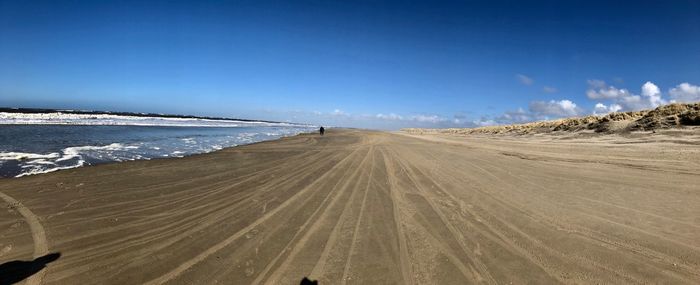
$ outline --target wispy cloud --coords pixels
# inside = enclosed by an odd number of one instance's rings
[[[393,113],[385,114],[379,113],[381,114],[377,114],[376,117],[377,119],[390,120],[403,120],[403,116],[398,115]]]
[[[485,119],[489,124],[492,122],[495,124],[502,124],[517,123],[528,122],[534,120],[533,115],[529,112],[521,108],[516,109],[518,110],[512,111],[507,111],[502,114],[494,119]],[[482,125],[484,125],[482,117],[482,122],[479,123]]]
[[[603,88],[607,86],[608,85],[604,82],[606,81],[595,79],[591,79],[587,80],[589,87],[596,88]]]
[[[334,109],[330,114],[334,116],[348,116],[349,114],[339,109]]]
[[[525,75],[521,74],[516,74],[515,76],[518,81],[523,84],[528,86],[533,84],[534,82],[535,81],[531,78]]]
[[[397,129],[409,127],[432,128],[461,127],[471,127],[478,126],[473,122],[461,115],[445,116],[434,114],[399,114],[391,112],[373,114],[348,112],[340,108],[329,111],[314,111],[310,112],[298,111],[283,111],[275,112],[270,110],[266,112],[278,120],[287,121],[290,119],[281,119],[278,117],[291,117],[294,122],[305,122],[317,125],[347,127],[354,127],[376,129]]]
[[[554,87],[546,86],[544,86],[543,89],[544,92],[547,93],[554,93],[558,92],[558,89]]]

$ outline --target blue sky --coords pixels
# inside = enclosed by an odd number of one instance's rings
[[[383,129],[406,127],[469,127],[647,108],[673,101],[700,101],[700,2],[694,1],[394,1],[45,1],[0,1],[0,106],[70,108],[225,116]]]

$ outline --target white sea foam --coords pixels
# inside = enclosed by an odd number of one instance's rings
[[[195,142],[194,138],[182,138],[184,139],[180,139],[184,142],[188,144],[196,144],[196,140]]]
[[[39,159],[46,159],[57,158],[61,155],[59,153],[39,154],[34,153],[12,152],[0,152],[0,160],[16,160]]]
[[[108,145],[102,146],[84,146],[70,147],[63,149],[63,157],[56,159],[57,162],[69,160],[75,158],[80,158],[83,153],[91,152],[119,151],[133,149],[137,149],[139,146],[126,146],[122,144],[118,143],[113,143]],[[118,158],[114,159],[117,160]]]
[[[57,112],[51,113],[16,113],[0,112],[0,125],[4,124],[17,125],[32,125],[36,124],[49,125],[117,125],[140,126],[167,126],[190,127],[250,127],[273,126],[281,127],[302,126],[297,124],[230,120],[217,120],[193,118],[142,117],[138,116],[115,115],[107,114],[73,114]]]
[[[40,168],[32,168],[31,170],[27,171],[15,176],[17,178],[30,175],[47,173],[56,171],[61,170],[70,169],[80,167],[84,165],[84,161],[79,161],[79,163],[75,165],[65,166],[61,167],[47,168],[48,169]]]
[[[127,139],[131,143],[114,143],[103,145],[82,145],[53,149],[49,148],[46,153],[32,153],[21,148],[21,144],[14,147],[13,152],[0,152],[0,170],[5,171],[2,175],[20,177],[29,175],[45,173],[99,163],[147,159],[162,157],[181,157],[194,154],[214,151],[233,146],[279,138],[279,137],[292,135],[311,130],[307,126],[297,128],[259,128],[260,132],[245,130],[235,130],[234,134],[192,136],[176,137],[168,137],[152,140]]]
[[[85,146],[67,147],[62,150],[62,154],[56,152],[47,154],[43,154],[16,152],[0,152],[0,161],[8,161],[12,160],[17,161],[20,165],[22,172],[14,177],[52,172],[54,171],[79,167],[86,164],[85,156],[96,157],[114,161],[143,159],[143,156],[125,153],[123,157],[114,155],[113,152],[118,151],[128,152],[130,150],[137,149],[138,146],[125,145],[118,143],[113,143],[105,146]]]
[[[57,163],[43,159],[37,159],[35,160],[28,161],[25,163],[29,164],[33,164],[50,165],[54,165]]]

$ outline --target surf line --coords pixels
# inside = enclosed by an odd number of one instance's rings
[[[34,245],[34,250],[33,257],[37,258],[48,254],[48,243],[46,239],[45,231],[38,218],[32,211],[17,200],[10,196],[0,191],[0,197],[13,207],[19,211],[29,225]],[[41,284],[46,273],[46,268],[43,269],[26,279],[26,285],[36,285]]]

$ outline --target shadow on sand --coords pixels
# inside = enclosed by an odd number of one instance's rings
[[[31,276],[45,268],[47,264],[60,258],[61,254],[59,253],[51,253],[37,258],[32,261],[26,261],[16,260],[0,264],[0,285],[11,284],[17,283]]]
[[[300,285],[318,285],[318,281],[315,280],[311,280],[306,277],[305,277],[301,280]]]

